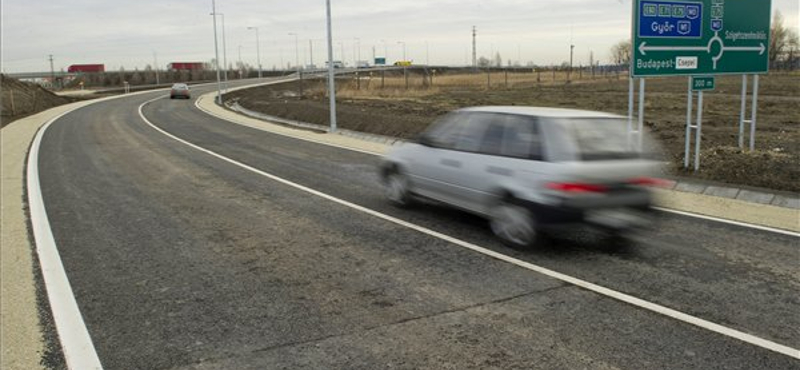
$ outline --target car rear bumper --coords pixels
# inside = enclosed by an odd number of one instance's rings
[[[644,229],[649,227],[653,224],[654,214],[652,207],[652,197],[648,191],[642,190],[607,197],[587,198],[575,198],[563,199],[551,205],[547,205],[536,203],[528,203],[528,206],[536,216],[538,222],[542,227],[551,228],[581,224],[609,230],[625,230]]]

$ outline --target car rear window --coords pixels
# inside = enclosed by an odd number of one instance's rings
[[[559,120],[576,144],[579,158],[584,161],[640,158],[640,153],[632,147],[636,137],[628,138],[627,129],[627,123],[626,119],[610,118],[568,118]]]

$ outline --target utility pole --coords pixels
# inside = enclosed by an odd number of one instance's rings
[[[476,40],[477,31],[475,26],[473,26],[472,39],[472,61],[473,69],[477,70],[478,65],[477,64]]]
[[[429,60],[429,45],[428,41],[425,42],[426,48],[426,65],[430,65]]]
[[[54,62],[52,53],[51,55],[50,53],[48,60],[49,59],[50,64],[51,78],[51,83],[53,88],[55,88],[55,79],[54,66],[53,62]]]
[[[309,65],[312,66],[314,65],[313,54],[313,40],[311,39],[309,39]]]
[[[298,75],[300,70],[299,59],[299,48],[298,37],[299,37],[297,33],[289,33],[290,36],[294,36],[295,38],[295,43],[296,59],[295,57],[296,63],[295,68],[296,68]]]
[[[159,72],[157,58],[157,53],[155,52],[153,53],[154,59],[154,66],[156,82],[156,86],[160,84],[159,77]]]
[[[258,27],[247,27],[248,30],[255,30],[256,34],[257,57],[258,69],[258,79],[262,78],[262,66],[260,58],[260,48],[259,31]]]
[[[567,82],[571,82],[571,75],[573,68],[573,53],[575,45],[574,46],[573,35],[573,29],[571,25],[570,36],[570,60],[569,69],[567,73]]]
[[[222,105],[221,82],[219,66],[219,60],[218,45],[217,34],[216,15],[215,0],[212,0],[212,10],[213,20],[214,34],[215,56],[215,60],[217,83],[218,91],[217,98],[218,104]]]

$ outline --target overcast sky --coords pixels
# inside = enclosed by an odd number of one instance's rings
[[[390,62],[402,59],[405,42],[407,58],[419,63],[464,65],[471,61],[471,28],[476,25],[478,33],[478,56],[488,56],[499,51],[504,61],[549,65],[568,61],[570,39],[575,46],[575,65],[588,64],[590,52],[603,63],[610,62],[609,48],[615,43],[630,36],[631,0],[387,0],[375,1],[353,0],[332,0],[334,48],[335,58],[351,62],[360,54],[362,60],[372,59],[373,46],[378,57],[386,53]],[[56,69],[65,69],[69,64],[104,63],[107,70],[143,68],[157,58],[160,68],[173,61],[210,61],[214,56],[211,0],[0,0],[2,4],[2,71],[7,73],[49,70],[48,55],[53,54]],[[217,11],[224,14],[228,62],[233,63],[241,59],[246,63],[256,65],[256,34],[248,26],[259,27],[261,59],[265,69],[295,61],[295,38],[288,33],[298,33],[300,62],[307,65],[312,51],[314,64],[320,65],[326,60],[325,27],[325,0],[216,0]],[[773,0],[773,9],[782,12],[788,26],[798,29],[800,0]],[[220,33],[220,60],[223,55]]]

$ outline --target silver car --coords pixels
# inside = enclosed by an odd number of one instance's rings
[[[480,107],[457,110],[436,121],[415,141],[404,144],[387,154],[379,167],[388,200],[399,206],[407,206],[418,197],[429,198],[485,217],[489,220],[492,231],[505,243],[514,247],[527,247],[535,244],[540,230],[547,227],[581,224],[597,226],[615,234],[647,226],[653,196],[647,187],[663,183],[653,176],[659,172],[660,163],[654,157],[634,149],[639,140],[627,134],[627,118],[604,113],[574,110],[526,107]],[[646,140],[646,148],[654,144]]]

